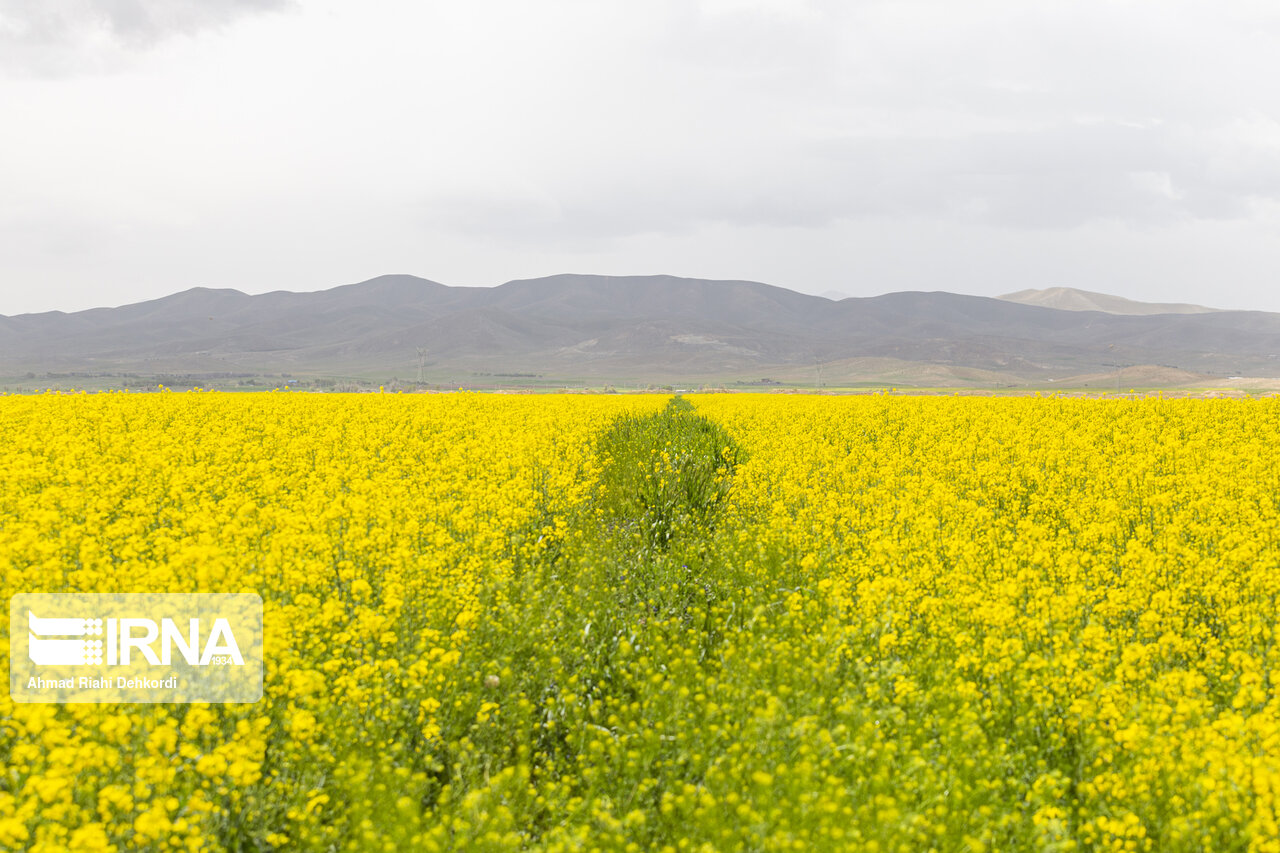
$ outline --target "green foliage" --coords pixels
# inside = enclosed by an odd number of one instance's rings
[[[595,504],[615,530],[630,533],[650,548],[667,549],[678,535],[701,535],[713,529],[715,519],[729,491],[734,470],[743,459],[742,450],[722,427],[696,414],[686,400],[676,396],[661,413],[644,416],[624,416],[600,439],[599,450],[603,468]]]
[[[709,738],[692,764],[686,745],[651,725],[646,732],[637,715],[670,720],[691,698],[672,694],[679,686],[654,677],[672,667],[686,671],[691,684],[720,668],[715,650],[740,612],[730,593],[735,573],[712,541],[743,451],[723,429],[698,415],[678,396],[660,414],[619,418],[598,442],[599,477],[590,499],[574,509],[552,545],[514,572],[515,587],[488,590],[487,611],[470,640],[452,690],[443,697],[442,734],[434,760],[446,769],[449,786],[428,796],[428,806],[452,815],[458,797],[491,795],[493,775],[504,767],[541,792],[540,799],[528,802],[521,818],[523,842],[570,838],[595,822],[580,812],[604,789],[618,790],[621,805],[655,816],[663,793],[705,773],[715,736],[689,730],[679,738]],[[480,723],[484,701],[500,702],[501,712]],[[652,824],[637,836],[657,840],[659,828]]]

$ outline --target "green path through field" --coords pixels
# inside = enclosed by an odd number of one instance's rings
[[[953,664],[934,655],[886,652],[879,620],[854,619],[846,604],[828,595],[830,566],[795,552],[788,538],[762,536],[768,510],[734,498],[735,471],[752,462],[730,434],[678,397],[656,415],[621,417],[599,438],[599,478],[588,498],[540,527],[552,540],[518,563],[510,581],[485,587],[480,613],[440,691],[434,736],[419,740],[409,773],[379,755],[370,758],[371,780],[352,778],[386,792],[387,810],[349,819],[367,821],[362,840],[424,849],[657,850],[939,850],[1036,849],[1045,836],[1032,817],[1042,804],[1066,796],[1084,758],[1054,747],[1035,717],[1013,715],[1030,700],[1015,685],[992,695],[993,713],[983,717],[965,695],[940,691],[925,705],[917,685],[950,672]]]

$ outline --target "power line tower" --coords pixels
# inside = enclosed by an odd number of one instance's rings
[[[424,381],[424,375],[425,361],[427,353],[427,348],[423,347],[417,347],[416,349],[418,360],[417,383],[421,385]]]

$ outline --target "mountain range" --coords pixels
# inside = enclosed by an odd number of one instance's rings
[[[1099,294],[1033,291],[993,298],[938,292],[907,292],[835,300],[750,281],[713,281],[661,275],[622,277],[569,274],[507,283],[493,288],[453,287],[408,275],[390,275],[322,291],[246,294],[236,290],[200,288],[121,307],[0,317],[0,381],[85,378],[111,385],[111,377],[288,377],[471,383],[519,384],[516,380],[643,383],[764,383],[830,385],[883,382],[905,385],[1036,385],[1074,381],[1104,385],[1123,373],[1128,384],[1181,384],[1231,376],[1280,377],[1280,313],[1197,309],[1197,313],[1153,312],[1150,305]],[[1103,309],[1080,310],[1081,299]]]

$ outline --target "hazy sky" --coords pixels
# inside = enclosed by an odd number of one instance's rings
[[[0,314],[123,304],[201,285],[246,290],[317,290],[397,271],[467,286],[566,272],[755,279],[803,291],[868,295],[909,288],[992,295],[1030,287],[1073,286],[1147,300],[1280,310],[1280,5],[1271,0],[1068,0],[885,0],[457,0],[0,0]]]

